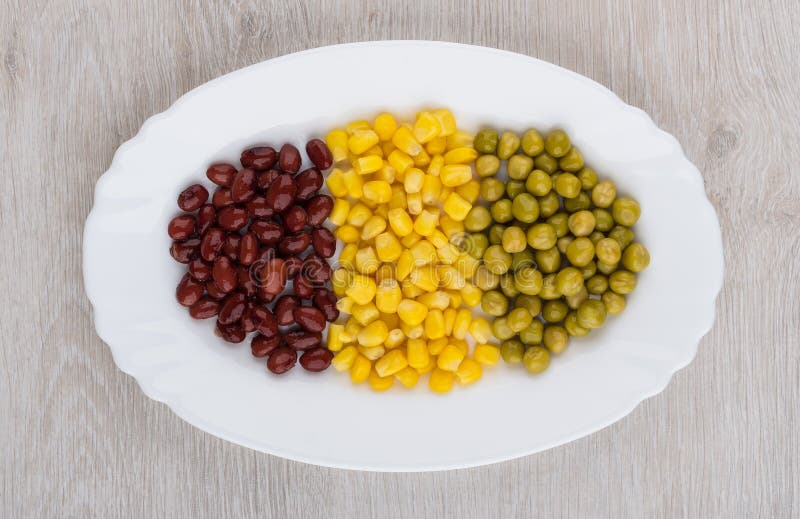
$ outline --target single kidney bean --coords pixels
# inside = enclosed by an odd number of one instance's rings
[[[261,324],[263,320],[268,318],[267,314],[271,313],[268,308],[255,302],[251,310],[251,317],[257,327]]]
[[[188,272],[196,281],[204,282],[211,278],[211,267],[210,263],[206,262],[201,258],[198,257],[191,260],[188,265]]]
[[[217,209],[234,204],[232,197],[231,192],[229,188],[217,188],[212,197],[212,205]]]
[[[303,272],[301,272],[293,279],[293,288],[296,295],[302,299],[307,299],[312,297],[314,288],[312,282],[307,278]]]
[[[312,232],[312,245],[316,253],[325,258],[329,258],[334,255],[336,247],[336,239],[331,231],[324,227],[314,228]]]
[[[238,231],[247,225],[248,221],[248,214],[246,209],[240,206],[231,205],[221,208],[217,213],[217,221],[219,226],[224,229],[230,231]]]
[[[299,170],[301,163],[301,158],[299,150],[294,146],[286,142],[281,148],[278,158],[278,163],[281,170],[288,172],[295,173]]]
[[[275,350],[280,345],[280,337],[276,336],[272,338],[267,338],[261,334],[254,336],[251,342],[251,351],[253,356],[259,358],[267,356]]]
[[[301,366],[308,371],[313,372],[321,372],[328,368],[331,363],[334,354],[328,349],[320,347],[316,347],[308,350],[303,353],[300,359]]]
[[[276,337],[280,338],[279,330],[277,322],[273,314],[269,310],[262,306],[265,311],[256,311],[256,324],[258,332],[265,337],[269,339]]]
[[[180,305],[189,307],[198,302],[204,293],[205,289],[203,284],[195,280],[186,272],[177,286],[176,291],[176,297]]]
[[[328,218],[333,206],[333,199],[326,195],[316,195],[308,201],[306,205],[307,221],[307,225],[314,227],[319,227]]]
[[[236,203],[243,203],[250,199],[255,194],[256,180],[256,175],[254,169],[246,168],[237,172],[231,187],[231,198]]]
[[[262,271],[261,280],[261,287],[266,293],[276,295],[280,294],[285,287],[287,281],[286,268],[284,260],[280,258],[271,258],[265,265]]]
[[[297,358],[296,352],[292,349],[286,346],[280,346],[272,351],[267,360],[267,367],[273,374],[282,374],[290,370],[296,364]]]
[[[333,162],[333,158],[331,153],[326,144],[320,139],[313,139],[306,144],[306,151],[309,158],[314,165],[321,170],[325,170],[331,166]]]
[[[293,330],[284,334],[284,338],[287,344],[294,349],[300,351],[309,349],[319,345],[321,342],[321,333],[310,332],[301,330]]]
[[[278,244],[278,252],[283,255],[296,255],[301,253],[307,249],[311,242],[311,238],[309,234],[301,231],[287,236]]]
[[[300,302],[299,298],[293,295],[283,295],[276,301],[274,308],[274,314],[278,324],[284,326],[293,324],[294,322],[293,312],[294,308],[300,306]]]
[[[240,292],[233,292],[225,298],[220,309],[218,320],[219,323],[225,325],[229,325],[240,321],[246,308],[246,298],[244,294]]]
[[[257,179],[257,187],[262,190],[266,190],[272,183],[281,173],[280,170],[274,169],[269,169],[269,170],[259,173]]]
[[[220,302],[206,296],[201,298],[189,308],[189,315],[195,319],[206,319],[218,315],[220,308]]]
[[[283,238],[284,234],[283,227],[279,224],[273,221],[263,220],[253,220],[250,225],[249,230],[254,233],[261,243],[272,244],[279,242]]]
[[[239,265],[237,268],[238,286],[248,298],[256,297],[258,287],[252,277],[249,269],[245,266]]]
[[[306,211],[301,206],[293,205],[281,215],[284,225],[289,232],[297,232],[303,229],[307,219]]]
[[[245,333],[250,333],[256,330],[257,327],[255,319],[253,315],[253,311],[255,307],[255,303],[251,300],[247,300],[245,304],[246,306],[243,314],[240,320],[240,323]]]
[[[210,297],[216,300],[220,300],[224,298],[227,294],[226,292],[222,292],[214,283],[213,279],[206,282],[205,287],[206,291]]]
[[[241,326],[237,324],[223,325],[218,322],[217,321],[215,333],[226,341],[232,343],[240,343],[245,339],[246,335]]]
[[[199,184],[195,184],[188,187],[179,194],[177,201],[178,206],[184,211],[188,212],[192,212],[198,209],[208,200],[209,194],[206,188]]]
[[[248,232],[241,236],[240,247],[238,256],[238,260],[241,265],[247,266],[253,263],[257,257],[259,244],[257,236],[252,232]]]
[[[175,240],[186,240],[195,232],[196,222],[194,215],[185,214],[177,216],[170,221],[168,225],[168,233],[171,238]],[[303,210],[303,222],[305,222],[305,213]]]
[[[216,211],[213,205],[209,204],[205,204],[198,210],[197,219],[197,226],[196,230],[201,236],[205,234],[208,229],[216,223]]]
[[[212,278],[216,286],[223,292],[227,293],[235,289],[238,284],[238,275],[229,258],[225,256],[220,256],[215,260],[212,272]]]
[[[214,261],[224,245],[226,238],[226,233],[218,227],[213,227],[206,232],[199,247],[200,255],[204,260],[209,262]]]
[[[265,170],[270,168],[277,162],[277,154],[274,148],[266,146],[261,147],[254,147],[243,151],[240,160],[242,164],[245,168],[251,168],[257,171]]]
[[[226,163],[218,163],[210,166],[207,170],[206,174],[209,179],[215,184],[222,187],[230,187],[232,184],[237,171],[235,167]]]
[[[177,241],[173,242],[170,248],[170,254],[177,262],[185,264],[190,262],[197,254],[201,247],[201,242],[199,238],[192,238],[185,241]]]
[[[337,299],[334,293],[326,288],[319,288],[314,291],[314,293],[312,301],[314,306],[320,310],[325,316],[327,322],[334,322],[339,316],[339,311],[336,306]]]
[[[238,262],[238,255],[240,248],[241,236],[237,233],[228,233],[225,243],[223,247],[223,254],[229,258],[234,263]]]
[[[303,264],[303,260],[298,256],[289,256],[284,258],[287,270],[287,279],[294,279],[297,274],[301,271]]]
[[[260,301],[265,304],[269,303],[275,299],[275,294],[269,293],[265,291],[264,287],[257,285],[256,291],[256,298]]]
[[[323,183],[323,177],[318,168],[310,168],[301,172],[294,177],[297,185],[297,190],[296,199],[303,201],[309,199],[318,192]]]
[[[265,196],[261,195],[256,195],[248,201],[246,205],[246,209],[250,217],[255,218],[267,218],[272,217],[275,213],[273,209],[267,205]]]
[[[309,306],[302,306],[294,308],[293,315],[295,322],[309,332],[320,332],[324,330],[326,321],[325,316],[319,309]]]
[[[331,267],[326,261],[316,254],[311,254],[304,260],[303,275],[306,277],[312,282],[316,284],[322,284],[331,278]]]
[[[296,184],[290,174],[281,174],[270,184],[267,190],[266,195],[267,204],[277,212],[282,212],[291,206],[295,199],[296,191]]]

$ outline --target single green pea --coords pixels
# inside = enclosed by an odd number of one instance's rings
[[[568,226],[568,219],[569,217],[566,213],[560,212],[549,216],[546,220],[547,224],[551,225],[555,230],[557,238],[560,238],[566,235],[569,229]]]
[[[610,212],[604,209],[596,208],[591,211],[595,217],[596,224],[595,227],[598,231],[605,232],[603,233],[610,231],[614,225],[614,221],[612,216]]]
[[[606,237],[603,233],[596,230],[589,235],[589,238],[595,246],[596,246],[598,242]]]
[[[475,168],[479,177],[490,177],[496,174],[500,166],[500,160],[494,155],[482,155],[475,161]]]
[[[583,237],[579,237],[572,241],[568,246],[566,250],[566,254],[567,258],[572,265],[579,267],[587,265],[595,256],[595,249],[594,245],[589,238]]]
[[[524,251],[527,247],[526,237],[525,232],[520,227],[514,226],[510,226],[505,229],[502,238],[502,246],[505,251],[509,253],[518,253]]]
[[[555,228],[551,225],[547,223],[539,223],[530,227],[527,232],[527,242],[533,249],[542,250],[552,249],[556,245],[557,235]]]
[[[597,183],[591,192],[592,203],[599,208],[607,208],[611,206],[616,196],[616,187],[611,181],[603,181],[598,183]]]
[[[577,308],[577,321],[580,326],[591,329],[596,329],[601,327],[605,323],[607,312],[606,307],[602,301],[594,299],[587,299]]]
[[[533,159],[526,155],[517,153],[509,158],[507,166],[507,170],[509,178],[517,180],[526,180],[533,168]]]
[[[534,319],[529,326],[519,332],[519,338],[522,343],[526,345],[536,345],[541,344],[543,336],[543,331],[544,327],[542,322]]]
[[[515,332],[512,330],[508,324],[506,317],[498,317],[493,321],[492,326],[492,330],[495,337],[501,340],[506,340],[510,339],[515,336]]]
[[[629,197],[622,197],[614,200],[612,207],[612,214],[615,221],[619,224],[629,227],[635,224],[638,220],[641,213],[641,209],[637,201]]]
[[[472,280],[476,287],[485,292],[493,290],[499,286],[500,276],[488,270],[482,263],[476,269]]]
[[[534,158],[534,167],[539,170],[541,170],[548,174],[553,174],[558,168],[558,163],[557,159],[546,153],[542,153]]]
[[[497,156],[502,160],[507,160],[515,153],[516,153],[520,145],[520,138],[512,132],[504,132],[500,137],[497,146]]]
[[[558,292],[565,296],[569,296],[578,294],[584,286],[584,280],[580,270],[574,267],[567,267],[558,272],[555,282]]]
[[[500,199],[492,204],[490,208],[491,217],[493,218],[495,222],[502,223],[508,222],[513,219],[512,206],[512,201],[508,199]]]
[[[575,173],[580,171],[584,165],[584,161],[582,156],[578,150],[573,146],[559,161],[559,166],[562,170]]]
[[[594,260],[588,263],[580,268],[584,280],[587,280],[596,274],[597,270],[597,266]]]
[[[537,220],[539,216],[539,205],[535,197],[529,193],[525,192],[515,197],[512,203],[511,211],[514,218],[524,223],[531,223]]]
[[[628,270],[632,272],[637,273],[645,269],[650,264],[650,255],[645,246],[640,243],[631,243],[625,250],[622,256],[622,265]]]
[[[543,277],[542,288],[538,295],[541,299],[546,300],[551,300],[560,298],[562,294],[559,291],[556,285],[556,276],[555,272]]]
[[[632,243],[634,239],[634,235],[633,231],[623,226],[617,225],[608,232],[608,237],[615,239],[619,244],[622,250],[624,250]]]
[[[601,295],[601,300],[605,306],[608,313],[614,315],[621,313],[626,308],[626,300],[624,296],[611,291],[607,291]]]
[[[506,194],[509,199],[515,199],[518,195],[526,192],[525,185],[524,181],[518,180],[509,180],[506,184]]]
[[[493,202],[499,200],[504,195],[505,189],[505,184],[501,181],[493,177],[489,177],[481,180],[479,193],[481,198],[489,202]]]
[[[517,290],[524,295],[535,296],[541,292],[543,281],[542,275],[540,271],[532,267],[522,267],[514,273],[514,282]]]
[[[534,252],[526,247],[524,250],[512,254],[512,262],[511,269],[515,271],[525,267],[531,267],[535,265]]]
[[[543,336],[543,342],[549,351],[557,354],[563,352],[569,344],[569,337],[565,328],[557,325],[550,325],[545,328]]]
[[[626,270],[618,270],[609,275],[609,285],[611,290],[616,293],[622,295],[626,295],[632,292],[635,288],[637,283],[637,279],[635,274]]]
[[[572,213],[583,210],[589,209],[591,206],[591,201],[589,196],[586,192],[582,191],[574,198],[568,198],[564,199],[563,203],[564,207],[567,212]]]
[[[573,235],[577,237],[582,237],[589,236],[594,230],[596,222],[593,213],[587,210],[581,210],[570,215],[568,219],[568,226]]]
[[[498,245],[502,243],[502,236],[505,230],[505,226],[498,224],[493,224],[489,229],[488,238],[490,245]]]
[[[554,191],[550,191],[549,193],[541,197],[537,197],[537,201],[539,205],[540,217],[546,218],[557,212],[560,204],[558,195]]]
[[[542,311],[542,316],[544,320],[553,323],[557,323],[563,320],[566,316],[569,310],[568,304],[561,300],[551,300],[544,303]]]
[[[598,181],[598,177],[595,171],[589,167],[585,167],[579,171],[577,175],[581,181],[583,191],[590,191],[594,188]]]
[[[545,273],[552,273],[557,272],[561,264],[561,254],[557,248],[555,247],[545,250],[539,250],[535,251],[535,258],[537,263],[538,269]]]
[[[529,295],[523,293],[516,298],[514,302],[514,308],[524,308],[528,310],[532,317],[536,317],[540,312],[542,307],[542,303],[540,298],[534,295]]]
[[[500,292],[496,290],[485,291],[482,296],[481,301],[481,307],[483,311],[489,315],[496,316],[502,316],[507,314],[508,310],[508,299]]]
[[[474,205],[468,213],[463,222],[465,229],[472,232],[480,232],[487,228],[492,222],[492,218],[490,212],[486,207],[479,205]]]
[[[607,276],[611,275],[611,274],[617,270],[619,264],[609,264],[601,261],[597,261],[597,271]]]
[[[525,351],[522,360],[524,366],[527,371],[532,374],[540,374],[548,369],[550,362],[550,353],[546,348],[539,346],[532,346]]]
[[[540,133],[534,129],[529,129],[524,133],[521,142],[522,151],[529,156],[534,157],[540,154],[544,149],[544,141]]]
[[[494,154],[498,144],[498,133],[492,129],[481,129],[476,135],[473,141],[474,148],[479,152],[485,154]]]
[[[500,286],[501,290],[506,297],[510,298],[514,298],[520,293],[515,284],[514,277],[514,273],[511,272],[507,272],[501,276],[500,281]]]
[[[575,238],[570,235],[566,235],[558,239],[556,246],[559,251],[563,254],[565,254],[567,249],[569,245]]]
[[[476,233],[469,235],[462,245],[462,249],[475,259],[481,259],[489,245],[489,241],[486,235],[479,233]]]
[[[549,175],[543,171],[536,168],[535,170],[531,171],[526,180],[525,187],[528,192],[536,196],[543,196],[550,192],[552,188],[552,181]]]
[[[557,129],[550,132],[544,140],[544,146],[547,153],[554,157],[559,158],[565,156],[571,148],[570,140],[566,133],[563,130]]]
[[[610,264],[617,263],[620,261],[622,253],[619,243],[612,238],[601,238],[595,245],[595,253],[598,259],[599,260]]]
[[[588,290],[584,287],[581,288],[581,291],[574,295],[570,296],[565,296],[564,300],[569,308],[574,310],[577,309],[582,302],[589,298]]]
[[[510,268],[512,259],[511,255],[507,252],[499,245],[490,245],[484,253],[484,263],[490,271],[496,274],[504,274]]]
[[[517,333],[528,327],[533,322],[533,318],[527,310],[523,308],[516,308],[511,310],[506,317],[509,326]]]
[[[589,293],[593,295],[601,295],[608,290],[608,279],[605,275],[601,274],[597,274],[589,278],[586,282],[586,287]]]
[[[567,316],[564,321],[563,325],[569,336],[580,337],[587,335],[590,331],[589,329],[582,326],[578,323],[577,318],[577,312],[571,311]]]
[[[561,196],[565,198],[575,198],[581,193],[581,184],[579,179],[574,174],[565,172],[558,175],[554,183],[555,191]]]
[[[509,364],[517,364],[522,362],[523,357],[525,350],[525,348],[521,341],[514,339],[509,339],[501,343],[500,349],[501,355],[504,361]]]

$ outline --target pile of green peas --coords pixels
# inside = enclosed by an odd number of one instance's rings
[[[632,227],[640,217],[640,206],[632,197],[618,197],[614,182],[599,180],[595,171],[584,164],[583,158],[564,131],[557,129],[544,136],[534,129],[526,131],[521,138],[513,132],[499,133],[492,129],[481,129],[474,138],[474,147],[481,155],[474,164],[481,180],[480,197],[485,204],[475,205],[463,221],[467,234],[463,246],[468,253],[481,261],[472,281],[484,292],[481,303],[482,310],[495,318],[492,324],[493,333],[501,342],[501,356],[509,364],[522,363],[530,373],[540,373],[548,368],[551,354],[559,354],[567,348],[571,337],[580,337],[603,325],[608,314],[622,313],[626,305],[626,295],[633,291],[637,282],[636,275],[649,265],[650,256],[643,244],[634,241]],[[507,182],[498,178],[503,160],[508,176]]]

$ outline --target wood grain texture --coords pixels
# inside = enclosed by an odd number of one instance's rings
[[[0,154],[3,160],[0,241],[3,245],[0,356],[0,517],[190,517],[215,516],[333,517],[800,517],[800,202],[800,82],[800,4],[795,0],[754,1],[722,0],[672,0],[601,2],[418,0],[390,3],[313,0],[289,7],[282,2],[146,0],[6,0],[0,4]],[[116,147],[134,135],[146,117],[165,109],[181,94],[219,75],[271,57],[316,46],[369,39],[435,39],[487,45],[531,55],[577,71],[611,88],[624,100],[649,112],[659,126],[676,136],[701,172],[722,225],[727,269],[714,328],[701,343],[695,362],[677,374],[663,393],[643,403],[630,416],[596,434],[546,452],[502,464],[452,472],[413,474],[377,474],[326,469],[278,459],[224,442],[184,423],[163,406],[144,397],[134,380],[117,370],[107,347],[95,335],[81,276],[81,231],[92,202],[93,184],[109,165]]]

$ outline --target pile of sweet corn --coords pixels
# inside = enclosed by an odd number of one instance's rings
[[[399,124],[391,114],[380,114],[372,125],[366,120],[353,121],[344,129],[331,130],[326,139],[336,165],[325,182],[335,200],[329,221],[338,226],[334,234],[344,245],[331,280],[341,313],[349,315],[344,322],[328,325],[328,348],[336,354],[332,362],[337,371],[348,371],[353,382],[368,382],[375,391],[388,390],[396,380],[405,387],[414,387],[422,375],[430,373],[429,387],[436,392],[448,392],[456,382],[469,385],[482,377],[482,365],[495,365],[499,359],[499,349],[488,342],[493,338],[489,323],[484,318],[474,318],[469,308],[480,304],[482,293],[471,281],[479,262],[456,245],[465,232],[462,222],[479,197],[479,182],[473,178],[472,163],[479,157],[472,145],[473,135],[457,129],[455,118],[447,109],[418,113],[414,124]],[[474,339],[475,347],[471,353],[466,334]]]

